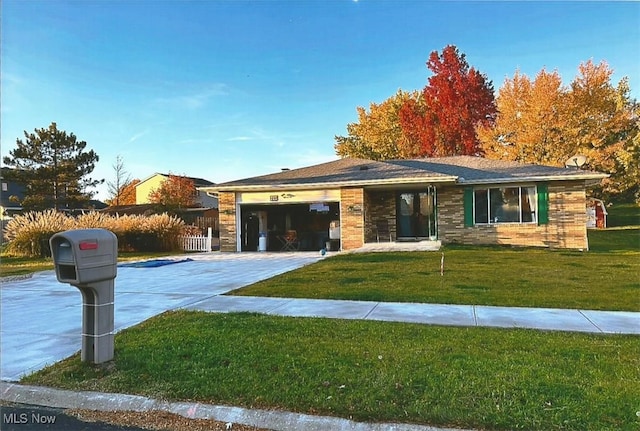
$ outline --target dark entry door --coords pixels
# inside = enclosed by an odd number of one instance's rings
[[[402,192],[398,194],[396,211],[397,217],[397,235],[398,239],[435,239],[437,235],[436,204],[434,187],[430,187],[425,191],[413,192]]]
[[[257,251],[258,247],[259,233],[259,220],[256,214],[251,213],[243,217],[242,230],[241,234],[242,236],[242,251]]]

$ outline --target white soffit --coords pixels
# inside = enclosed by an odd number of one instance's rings
[[[340,202],[340,189],[332,189],[330,190],[301,190],[281,191],[259,192],[239,192],[236,196],[237,203],[244,204],[278,204],[301,203],[326,202]]]

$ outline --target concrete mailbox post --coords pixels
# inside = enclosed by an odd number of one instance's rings
[[[80,290],[83,298],[82,325],[82,339],[81,360],[85,362],[102,363],[113,359],[114,353],[114,282],[117,272],[117,237],[112,232],[102,229],[80,229],[57,233],[50,238],[50,245],[58,282],[71,284]]]

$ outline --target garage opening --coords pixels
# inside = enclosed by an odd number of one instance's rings
[[[266,251],[317,251],[326,247],[330,237],[330,227],[339,225],[339,202],[323,202],[319,203],[303,203],[270,205],[262,204],[241,204],[241,251],[259,251],[261,246],[266,248]],[[334,240],[333,247],[337,246]]]

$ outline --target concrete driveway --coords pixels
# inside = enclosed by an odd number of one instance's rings
[[[118,275],[115,282],[115,332],[139,323],[153,316],[168,310],[187,307],[203,300],[312,263],[322,258],[318,253],[218,253],[188,255],[193,261],[152,268],[118,268]],[[57,282],[54,271],[45,271],[24,280],[2,283],[0,303],[0,380],[16,381],[23,375],[33,372],[67,357],[79,350],[81,346],[82,308],[81,292],[73,286]]]

